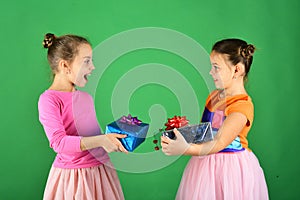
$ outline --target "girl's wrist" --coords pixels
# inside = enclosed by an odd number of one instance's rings
[[[194,144],[190,144],[188,149],[185,151],[184,155],[198,156],[199,155],[199,151],[198,147],[199,145]]]
[[[106,142],[105,140],[107,139],[106,136],[107,135],[100,135],[96,136],[97,138],[96,139],[98,148],[99,147],[103,147]]]
[[[91,149],[99,147],[102,147],[105,141],[104,142],[105,138],[104,139],[103,135],[97,135],[97,136],[81,137],[80,146],[80,147],[82,151]]]

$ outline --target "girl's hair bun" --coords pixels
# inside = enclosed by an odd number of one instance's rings
[[[54,34],[50,33],[47,33],[44,37],[43,43],[43,47],[45,48],[49,48],[53,43],[53,42],[55,39],[56,38]]]
[[[248,44],[243,48],[242,46],[240,49],[240,54],[243,58],[248,59],[253,56],[254,52],[256,48],[255,49],[254,45],[250,44]]]

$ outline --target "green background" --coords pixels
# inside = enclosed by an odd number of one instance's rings
[[[299,0],[275,1],[237,1],[165,0],[103,1],[99,0],[89,1],[70,0],[66,1],[37,1],[11,1],[1,1],[0,14],[1,35],[0,39],[1,51],[1,77],[0,81],[1,107],[1,144],[0,199],[41,199],[50,167],[55,155],[49,147],[48,141],[38,120],[37,102],[39,95],[51,84],[49,67],[47,66],[46,53],[41,44],[45,33],[52,32],[58,35],[72,33],[87,37],[94,46],[114,35],[130,29],[146,27],[160,27],[174,30],[183,33],[198,42],[208,53],[215,41],[229,37],[238,37],[256,45],[257,49],[247,87],[255,105],[255,120],[249,136],[250,146],[258,157],[264,170],[269,190],[270,199],[300,199],[300,193],[298,183],[300,176],[298,135],[299,131],[299,96],[297,90],[299,83],[299,22],[300,4]],[[188,78],[199,99],[200,115],[208,92],[200,75],[195,73],[189,63],[174,54],[152,49],[132,52],[117,59],[109,68],[101,80],[95,103],[98,117],[102,128],[113,119],[111,113],[110,102],[113,86],[119,77],[131,68],[144,63],[156,62],[170,66]],[[130,173],[118,171],[119,176],[126,199],[174,199],[188,157],[183,157],[162,169],[146,173]],[[130,112],[141,117],[145,121],[149,121],[148,110],[151,105],[159,103],[163,105],[169,117],[180,112],[176,98],[168,89],[156,84],[150,84],[139,88],[131,97],[129,106]],[[136,151],[145,152],[153,150],[152,138],[148,138],[145,143]]]

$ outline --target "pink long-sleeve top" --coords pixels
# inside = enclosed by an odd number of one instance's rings
[[[88,93],[77,90],[73,92],[66,92],[51,90],[47,90],[41,94],[38,103],[39,119],[43,126],[51,147],[57,154],[53,164],[54,167],[63,168],[83,168],[96,166],[104,163],[109,160],[108,155],[104,149],[100,147],[89,150],[82,151],[80,147],[80,141],[82,137],[89,136],[93,136],[101,134],[100,128],[96,116],[93,99]]]

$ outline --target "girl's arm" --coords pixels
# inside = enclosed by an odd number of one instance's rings
[[[82,137],[80,143],[80,147],[82,151],[99,147],[103,147],[104,148],[106,152],[111,153],[109,152],[121,151],[127,153],[129,152],[124,148],[122,144],[118,139],[119,138],[124,138],[127,136],[122,134],[117,134],[109,133],[111,134],[93,136],[87,137]]]
[[[86,137],[79,136],[67,135],[64,127],[60,112],[59,104],[52,96],[45,94],[40,97],[38,104],[39,114],[39,119],[43,126],[51,147],[55,152],[60,153],[73,153],[95,148],[99,147],[103,147],[107,152],[118,151],[127,152],[118,139],[119,138],[127,137],[126,135],[114,134],[101,135]]]
[[[200,144],[188,144],[183,137],[180,132],[176,129],[173,130],[176,135],[176,140],[172,140],[166,137],[162,137],[162,151],[167,155],[178,155],[182,154],[186,155],[199,156],[216,153],[222,150],[228,146],[238,135],[242,130],[247,123],[247,119],[245,115],[241,113],[237,112],[233,112],[227,116],[215,137],[213,141],[208,142]]]
[[[192,144],[187,150],[184,155],[193,155],[198,156],[216,153],[222,150],[232,143],[232,142],[238,135],[242,130],[246,124],[247,123],[247,119],[245,115],[241,113],[235,112],[236,113],[232,113],[228,116],[227,116],[215,137],[214,140],[206,143],[200,144]]]

